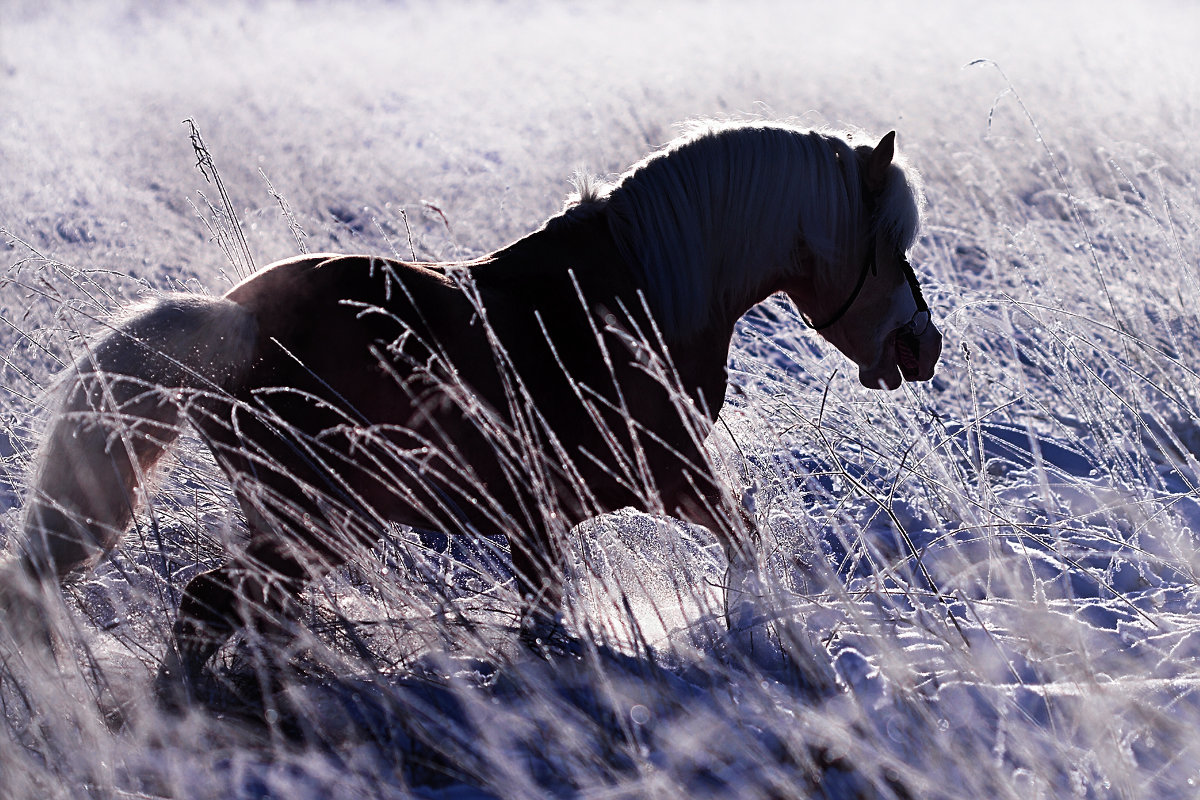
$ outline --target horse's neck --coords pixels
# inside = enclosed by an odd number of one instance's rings
[[[495,290],[534,309],[554,304],[577,304],[582,296],[596,315],[612,312],[616,324],[657,350],[660,343],[666,345],[678,377],[693,394],[700,388],[708,404],[719,404],[723,394],[727,356],[734,325],[744,308],[731,309],[715,308],[704,325],[684,333],[668,328],[646,297],[647,285],[636,264],[630,264],[618,249],[607,220],[601,210],[579,209],[551,219],[542,228],[493,254],[490,258],[471,268],[477,286]],[[606,322],[597,318],[596,324],[603,328]]]

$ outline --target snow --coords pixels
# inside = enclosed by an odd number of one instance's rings
[[[574,530],[569,630],[540,657],[516,643],[507,570],[493,549],[400,535],[313,589],[293,657],[300,675],[279,698],[256,689],[261,650],[250,640],[226,651],[205,709],[172,718],[147,698],[181,584],[242,534],[228,487],[193,439],[155,487],[154,512],[96,572],[67,590],[73,656],[50,666],[0,645],[0,797],[262,797],[1195,797],[1200,776],[1200,480],[1199,288],[1198,10],[1186,4],[956,4],[694,5],[264,2],[251,5],[9,2],[0,13],[0,256],[7,270],[0,297],[0,523],[11,546],[45,389],[100,319],[150,290],[223,291],[235,274],[207,228],[218,192],[197,172],[184,118],[195,119],[237,208],[257,265],[295,254],[298,242],[258,170],[288,203],[310,249],[402,254],[441,259],[481,255],[528,231],[561,207],[576,168],[611,176],[672,136],[675,124],[696,116],[767,117],[898,132],[900,147],[925,175],[929,222],[911,258],[947,342],[937,378],[884,395],[860,388],[849,365],[776,298],[740,323],[729,367],[734,385],[711,449],[760,521],[764,595],[754,609],[772,637],[727,635],[719,608],[725,561],[707,531],[626,511]],[[837,677],[833,688],[818,680],[817,661]]]

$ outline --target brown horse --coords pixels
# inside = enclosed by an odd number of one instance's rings
[[[348,547],[380,540],[392,523],[457,534],[507,536],[527,619],[552,618],[561,600],[560,542],[571,525],[624,506],[673,515],[710,527],[734,554],[740,508],[712,475],[702,444],[726,394],[726,360],[735,323],[749,308],[775,292],[785,292],[819,332],[858,365],[863,385],[889,388],[932,377],[942,344],[904,254],[916,239],[921,200],[917,176],[894,159],[893,133],[871,148],[841,136],[774,124],[705,124],[635,166],[612,187],[585,186],[566,211],[523,239],[485,258],[462,264],[416,264],[369,256],[309,255],[273,264],[221,296],[167,295],[132,313],[89,349],[63,382],[61,407],[50,424],[26,507],[22,548],[15,566],[44,584],[65,577],[115,545],[134,515],[148,474],[185,422],[193,425],[227,474],[246,516],[250,542],[222,567],[194,578],[186,587],[164,676],[189,683],[237,628],[285,611],[307,581],[347,559]]]

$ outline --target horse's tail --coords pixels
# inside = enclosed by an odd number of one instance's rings
[[[50,583],[87,564],[115,545],[133,516],[147,475],[178,436],[181,410],[194,397],[207,394],[219,396],[238,386],[254,358],[258,327],[253,313],[230,300],[178,293],[161,298],[119,322],[63,375],[56,390],[57,407],[49,421],[26,502],[17,559],[0,570],[0,610],[20,602],[21,584]]]

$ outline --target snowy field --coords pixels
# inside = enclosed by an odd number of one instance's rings
[[[502,601],[506,567],[466,546],[424,551],[408,533],[309,590],[296,679],[282,699],[255,695],[254,659],[236,642],[221,654],[207,704],[181,717],[162,714],[148,698],[182,584],[242,530],[228,486],[194,440],[178,451],[125,544],[66,593],[74,648],[51,671],[0,644],[0,797],[536,798],[540,797],[889,798],[1188,798],[1200,795],[1200,153],[1200,8],[1191,3],[917,3],[585,4],[384,2],[100,3],[1,0],[0,38],[0,544],[12,546],[47,385],[106,316],[145,294],[176,288],[222,293],[245,265],[227,257],[218,189],[197,170],[186,118],[199,126],[258,267],[306,249],[454,259],[484,254],[531,230],[561,208],[575,169],[616,175],[695,117],[762,118],[899,133],[900,148],[925,176],[928,223],[911,257],[947,342],[937,378],[887,394],[861,389],[849,364],[775,299],[740,324],[731,355],[732,391],[710,450],[734,480],[753,487],[770,587],[759,607],[775,638],[750,654],[723,637],[717,603],[724,559],[706,531],[627,512],[575,530],[568,617],[573,635],[542,658],[515,644]],[[836,677],[837,691],[821,690],[810,677],[822,667]]]

